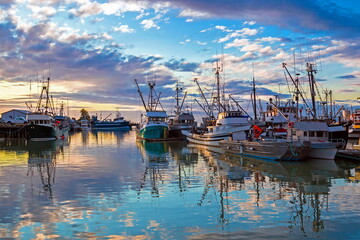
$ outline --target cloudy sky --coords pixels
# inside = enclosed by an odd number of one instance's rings
[[[318,93],[322,94],[326,89],[332,90],[337,103],[355,106],[359,105],[356,99],[360,96],[360,1],[356,0],[301,0],[170,0],[106,0],[0,0],[0,91],[0,113],[14,108],[26,109],[25,102],[36,102],[42,80],[51,77],[51,93],[56,104],[63,102],[69,106],[71,116],[78,117],[81,108],[85,108],[92,114],[98,113],[107,114],[118,109],[127,117],[135,120],[143,109],[133,80],[138,79],[142,93],[147,94],[146,81],[156,80],[157,93],[161,93],[162,104],[169,112],[173,110],[175,85],[178,80],[188,95],[185,105],[190,106],[196,112],[200,110],[194,99],[201,100],[193,79],[197,78],[206,94],[213,89],[214,75],[213,70],[218,59],[221,63],[221,75],[227,92],[236,95],[246,109],[250,109],[249,98],[252,78],[255,78],[259,96],[264,102],[277,93],[287,98],[293,89],[281,65],[286,62],[291,74],[299,73],[300,80],[307,92],[305,62],[314,62],[317,67]]]

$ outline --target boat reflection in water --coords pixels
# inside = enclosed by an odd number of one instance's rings
[[[231,221],[239,221],[234,216],[234,212],[238,213],[240,219],[244,216],[251,216],[251,219],[257,219],[262,221],[262,224],[276,225],[276,222],[269,223],[263,219],[274,218],[274,211],[281,212],[290,210],[288,222],[288,227],[291,233],[296,233],[297,236],[318,237],[318,233],[325,229],[326,219],[333,210],[329,211],[329,199],[333,180],[341,178],[350,179],[349,175],[346,169],[337,165],[335,161],[325,160],[310,159],[304,162],[283,162],[223,154],[220,149],[197,145],[187,145],[205,159],[208,164],[208,170],[215,173],[209,178],[198,205],[202,205],[207,199],[206,195],[212,192],[207,188],[216,188],[219,198],[220,196],[219,207],[220,210],[219,219],[224,229]],[[244,234],[238,232],[233,235],[238,236]],[[211,234],[202,237],[212,237]],[[250,221],[245,217],[244,221]],[[239,197],[244,199],[239,201]]]
[[[190,151],[189,152],[185,141],[171,141],[151,142],[144,140],[138,140],[136,143],[141,153],[143,162],[145,165],[143,174],[138,192],[139,195],[144,190],[146,185],[150,180],[151,190],[151,195],[154,197],[158,197],[162,194],[159,192],[162,187],[166,187],[166,184],[169,184],[170,179],[173,178],[173,173],[178,175],[178,185],[180,193],[188,187],[188,178],[195,174],[192,165],[197,163],[197,155]],[[170,169],[174,169],[173,160],[176,161],[177,167],[177,173],[171,172]]]
[[[53,141],[41,141],[37,142],[33,141],[28,141],[26,147],[28,150],[28,167],[27,176],[33,177],[38,174],[42,185],[42,189],[41,193],[48,196],[51,200],[53,196],[52,188],[55,182],[56,163],[56,159],[57,155],[63,153],[63,148],[66,143],[67,145],[67,140],[55,140]]]

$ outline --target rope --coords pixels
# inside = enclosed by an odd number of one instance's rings
[[[10,131],[0,131],[0,133],[8,134],[12,134],[20,131],[28,125],[24,125],[24,126],[14,131],[8,132]]]
[[[297,157],[298,155],[295,151],[295,154],[292,147],[292,142],[290,142],[290,150],[293,156]],[[295,146],[295,150],[296,152],[296,148]]]

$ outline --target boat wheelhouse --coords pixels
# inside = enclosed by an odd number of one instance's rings
[[[293,123],[289,124],[287,139],[296,141],[298,140],[305,141],[309,141],[311,144],[311,150],[309,158],[332,159],[333,160],[338,150],[337,147],[337,143],[332,142],[328,142],[329,132],[326,122],[318,120],[304,120]]]

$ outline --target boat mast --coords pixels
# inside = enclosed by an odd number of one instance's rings
[[[146,105],[143,97],[138,84],[137,79],[134,79],[134,81],[137,87],[137,90],[139,94],[142,101],[143,105],[145,109],[146,110],[147,110],[147,106]]]
[[[183,89],[179,87],[179,81],[177,81],[176,86],[176,97],[175,95],[176,103],[176,107],[175,114],[178,115],[180,114],[181,109],[179,105],[180,98],[179,96],[179,92]]]
[[[333,119],[333,103],[332,94],[332,90],[329,91],[330,97],[330,119]]]
[[[220,68],[218,62],[218,61],[216,62],[215,75],[216,79],[217,93],[216,99],[218,107],[218,110],[220,113],[222,108],[225,112],[226,111],[225,107],[222,105],[221,100],[220,83]]]
[[[314,69],[314,64],[310,63],[307,63],[307,67],[306,70],[308,74],[309,83],[310,87],[310,91],[312,103],[312,108],[314,120],[315,119],[317,118],[316,107],[316,101],[315,96],[316,98],[315,86],[315,82],[314,73],[316,73],[316,69]]]
[[[49,87],[50,77],[48,77],[47,80],[47,84],[45,88],[46,88],[46,99],[45,110],[45,114],[49,113],[48,112],[49,104],[50,104],[49,93]]]
[[[295,82],[296,80],[296,87],[295,85],[296,89],[295,95],[296,107],[296,114],[295,116],[298,121],[299,119],[299,94],[300,96],[299,87],[299,75],[301,74],[297,73],[296,72],[296,77]]]
[[[155,102],[154,93],[155,81],[148,81],[148,85],[150,89],[148,101],[149,111],[155,111],[157,104],[159,98],[156,96],[157,98]]]
[[[254,70],[254,66],[252,63],[253,71],[253,80],[252,78],[253,82],[253,104],[254,118],[255,122],[257,119],[257,114],[256,99],[256,90],[255,83]]]

